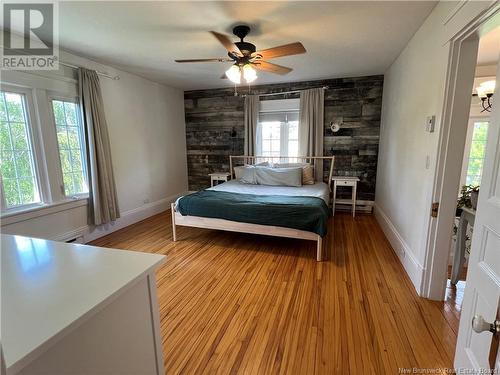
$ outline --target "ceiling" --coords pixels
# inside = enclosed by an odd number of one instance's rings
[[[230,34],[233,26],[242,23],[250,25],[252,30],[247,39],[262,49],[301,40],[308,54],[274,59],[275,63],[293,68],[293,72],[285,76],[259,72],[258,84],[377,74],[384,73],[435,6],[436,2],[412,1],[383,2],[379,1],[311,2],[258,2],[228,1],[206,2],[186,1],[126,2],[104,1],[96,2],[68,1],[59,3],[60,24],[59,28],[60,44],[63,49],[156,81],[187,90],[229,86],[231,82],[219,78],[230,65],[223,63],[177,64],[173,59],[226,57],[224,48],[206,31],[213,30]]]
[[[496,65],[499,59],[500,49],[500,26],[489,32],[480,39],[479,44],[477,65],[481,66],[484,65]]]

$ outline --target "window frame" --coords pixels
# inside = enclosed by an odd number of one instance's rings
[[[463,186],[467,184],[467,175],[469,164],[469,158],[472,145],[473,134],[474,130],[474,124],[478,122],[488,122],[490,125],[490,117],[482,114],[482,115],[469,116],[467,133],[466,138],[466,142],[464,146],[464,151],[462,163],[460,182],[460,186]]]
[[[40,201],[36,202],[8,207],[6,203],[3,185],[3,178],[0,174],[1,202],[1,212],[6,214],[20,211],[24,211],[42,206],[47,198],[47,193],[45,175],[41,161],[44,160],[42,150],[40,144],[40,136],[37,118],[34,103],[34,90],[29,88],[15,85],[2,83],[0,86],[1,91],[18,94],[23,96],[26,115],[26,128],[27,138],[31,148],[33,166],[34,170],[34,179],[39,197]]]
[[[487,141],[487,139],[491,122],[489,118],[482,118],[477,117],[477,118],[470,118],[471,125],[471,129],[470,140],[468,140],[468,145],[467,149],[468,151],[466,156],[465,175],[465,184],[468,184],[468,177],[470,176],[479,177],[480,180],[482,180],[482,176],[485,157]],[[475,125],[478,123],[486,123],[486,140],[474,140]],[[483,149],[483,157],[479,158],[475,157],[476,158],[471,158],[471,154],[474,142],[479,142],[483,143],[484,148]],[[469,175],[469,167],[472,160],[481,160],[481,167],[480,174]],[[472,184],[471,184],[471,186],[477,186]]]
[[[70,102],[75,104],[78,112],[76,118],[79,127],[81,127],[82,131],[79,135],[81,146],[82,144],[82,169],[84,180],[89,187],[89,182],[87,158],[86,136],[82,121],[81,110],[78,96],[61,95],[61,94],[53,92],[47,92],[47,100],[49,109],[49,113],[54,137],[55,137],[57,150],[58,176],[58,180],[60,188],[60,192],[64,198],[73,200],[76,199],[84,199],[89,197],[89,191],[66,196],[64,185],[64,175],[60,158],[60,153],[59,142],[57,138],[57,125],[53,108],[53,100],[57,101]]]
[[[278,114],[284,114],[285,122],[280,124],[280,149],[280,156],[294,157],[289,155],[289,121],[288,117],[290,113],[298,113],[298,127],[297,142],[299,142],[300,134],[300,99],[292,98],[294,99],[287,99],[269,100],[261,101],[259,107],[259,115],[255,149],[259,155],[257,156],[265,156],[262,148],[263,144],[262,133],[262,123],[260,119],[261,114],[269,114],[273,113]]]

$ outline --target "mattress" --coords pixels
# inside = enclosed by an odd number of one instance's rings
[[[206,190],[210,190],[228,192],[245,194],[262,195],[277,195],[303,197],[312,197],[321,198],[326,204],[328,206],[330,193],[328,185],[323,182],[317,182],[312,185],[303,185],[299,187],[283,186],[275,186],[259,185],[245,184],[235,180],[231,180],[220,184]]]
[[[324,200],[318,197],[300,196],[249,194],[238,192],[231,192],[206,189],[186,196],[178,200],[177,211],[183,216],[191,216],[221,219],[237,222],[289,228],[316,233],[322,237],[326,235],[328,219],[331,213]]]

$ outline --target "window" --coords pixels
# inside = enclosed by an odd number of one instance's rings
[[[259,115],[259,122],[257,130],[257,154],[263,156],[298,156],[298,142],[299,120],[298,100],[291,99],[289,100],[276,100],[261,102],[261,109]]]
[[[6,71],[2,76],[0,88],[0,209],[2,217],[16,216],[27,211],[42,209],[47,206],[68,202],[74,199],[85,199],[88,191],[86,157],[86,144],[79,114],[77,82],[73,80],[61,80],[58,75],[48,75],[43,77],[19,71],[14,72]]]
[[[58,147],[62,171],[64,192],[65,196],[73,196],[88,193],[88,188],[86,178],[84,144],[83,129],[79,121],[77,104],[71,101],[59,100],[52,100],[52,107],[57,136]]]
[[[466,185],[479,186],[481,182],[483,164],[485,156],[485,151],[487,139],[488,127],[489,122],[483,121],[475,121],[474,124],[471,144],[467,167],[466,180]]]
[[[8,209],[40,202],[40,199],[33,155],[33,151],[30,133],[30,128],[29,117],[27,111],[27,103],[25,95],[17,92],[10,92],[2,90],[0,98],[0,126],[1,170],[3,198],[3,207]]]

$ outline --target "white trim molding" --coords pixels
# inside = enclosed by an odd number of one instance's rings
[[[35,205],[25,209],[6,211],[3,212],[1,218],[1,227],[23,221],[31,220],[38,217],[52,214],[63,211],[68,210],[87,205],[89,199],[85,196],[84,198],[72,199],[54,203]]]
[[[175,194],[157,201],[149,203],[140,207],[123,212],[117,220],[109,224],[102,225],[98,227],[87,227],[87,231],[84,235],[84,242],[87,243],[121,229],[169,209],[171,203],[173,203],[179,197],[187,193],[183,193],[181,194]]]
[[[375,203],[374,206],[374,214],[377,221],[381,227],[392,248],[398,257],[406,272],[410,278],[418,294],[422,296],[422,284],[425,268],[419,263],[410,247],[399,233],[389,218],[381,208]]]

